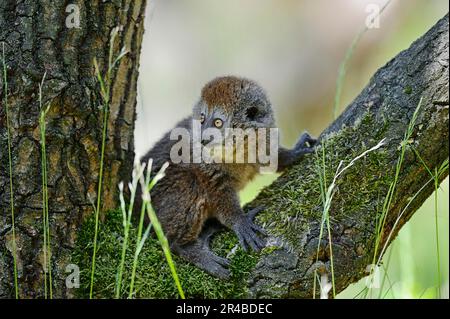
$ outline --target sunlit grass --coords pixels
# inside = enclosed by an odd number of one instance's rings
[[[122,245],[121,257],[118,270],[116,283],[115,294],[116,299],[120,297],[121,293],[123,274],[125,262],[126,254],[129,242],[129,234],[131,226],[131,220],[133,212],[136,193],[139,180],[140,177],[143,173],[145,167],[139,168],[135,166],[132,173],[132,182],[128,184],[128,187],[131,195],[127,210],[123,191],[124,189],[123,181],[119,183],[119,195],[121,206],[120,205],[123,218],[124,237]]]
[[[162,228],[152,207],[150,197],[150,191],[160,179],[164,177],[164,173],[169,163],[164,164],[158,173],[151,179],[151,174],[152,160],[147,163],[143,163],[135,162],[132,177],[132,181],[128,186],[131,194],[130,201],[127,208],[124,195],[124,186],[122,182],[119,185],[122,218],[122,222],[124,230],[124,239],[122,245],[121,257],[118,268],[115,292],[115,298],[120,298],[122,291],[121,291],[126,252],[128,248],[129,234],[131,226],[131,217],[134,207],[135,197],[138,192],[138,183],[141,188],[142,204],[140,212],[136,238],[136,245],[132,263],[130,282],[129,285],[128,298],[133,298],[135,294],[135,288],[134,288],[139,256],[150,234],[151,226],[155,230],[158,240],[162,248],[168,265],[179,294],[183,300],[185,297],[170,251],[169,245]],[[145,213],[151,221],[143,233]]]
[[[17,250],[15,230],[15,223],[14,202],[13,179],[12,161],[11,142],[11,130],[9,110],[8,99],[8,92],[7,71],[4,42],[2,42],[3,82],[4,86],[4,103],[6,116],[7,138],[8,150],[9,172],[10,201],[11,219],[12,242],[13,266],[14,284],[15,298],[18,299],[19,298],[18,289],[17,259]]]
[[[148,216],[150,221],[153,226],[159,242],[163,250],[167,263],[169,267],[176,286],[179,294],[182,299],[185,299],[185,295],[180,282],[170,250],[170,247],[167,239],[164,233],[161,225],[151,204],[150,196],[150,192],[159,179],[164,178],[164,173],[169,163],[165,163],[155,177],[149,183],[150,177],[150,164],[149,164],[147,176],[147,180],[144,184],[144,182],[142,175],[140,180],[143,191],[143,207],[145,207]]]
[[[435,167],[434,174],[422,158],[417,150],[414,147],[413,149],[415,153],[427,171],[430,175],[434,183],[434,206],[435,228],[436,255],[437,261],[437,294],[438,298],[441,298],[441,289],[442,285],[441,278],[441,260],[440,256],[439,233],[438,210],[438,196],[439,182],[441,177],[444,173],[448,171],[449,167],[449,162],[448,158],[443,162],[439,168]]]
[[[384,299],[387,294],[387,293],[391,292],[394,285],[388,273],[388,269],[390,264],[393,250],[389,249],[387,260],[386,263],[382,263],[382,268],[384,272],[383,278],[381,284],[378,299]],[[386,282],[388,282],[389,286],[389,287],[384,294],[382,294]]]
[[[147,238],[148,238],[151,227],[150,223],[147,228],[143,234],[142,234],[144,223],[145,214],[147,202],[143,201],[140,212],[137,232],[136,245],[132,266],[131,277],[128,298],[132,298],[134,291],[134,285],[136,273],[137,266],[139,255],[144,245]],[[145,189],[147,184],[148,186],[151,180],[150,179],[151,168],[152,162],[148,161],[147,173],[145,177],[145,183],[143,180],[143,176],[145,168],[146,163],[140,164],[138,162],[136,166],[139,173],[134,178],[141,182],[141,189]]]

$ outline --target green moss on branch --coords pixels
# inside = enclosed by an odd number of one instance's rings
[[[246,254],[241,249],[237,249],[231,256],[231,264],[232,280],[224,281],[213,277],[192,265],[187,263],[176,256],[174,258],[183,289],[187,298],[239,298],[247,295],[245,281],[254,265],[257,259],[255,255]],[[105,220],[100,225],[99,229],[94,290],[94,297],[99,298],[113,298],[114,294],[116,275],[121,255],[123,235],[121,211],[111,211],[106,214]],[[178,293],[159,243],[156,238],[149,238],[141,252],[135,281],[136,298],[179,298]],[[72,262],[80,267],[80,288],[76,290],[76,297],[83,298],[89,296],[90,267],[92,252],[92,241],[94,230],[94,218],[90,218],[81,226],[72,258]],[[131,243],[127,251],[123,280],[122,298],[127,296],[137,233],[137,229],[133,226],[130,230]],[[236,239],[231,233],[220,233],[214,238],[212,245],[216,253],[225,256],[238,244]]]

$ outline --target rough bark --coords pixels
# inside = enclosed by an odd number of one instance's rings
[[[432,171],[437,168],[448,158],[449,91],[449,46],[448,15],[446,15],[432,29],[376,72],[364,90],[346,109],[341,116],[320,135],[320,143],[325,146],[326,175],[329,184],[340,160],[347,164],[354,157],[386,138],[385,146],[363,158],[338,179],[336,194],[332,202],[330,212],[333,259],[336,293],[340,292],[350,284],[367,275],[366,269],[373,261],[375,241],[374,231],[400,154],[399,147],[419,101],[423,99],[411,140],[407,141],[406,151],[392,203],[389,209],[377,257],[385,244],[391,242],[401,228],[434,190],[433,182],[427,184],[430,176],[412,149],[417,151]],[[271,185],[262,191],[250,206],[266,205],[266,213],[258,218],[273,235],[271,241],[282,247],[263,255],[250,275],[248,285],[251,297],[313,297],[314,269],[320,274],[327,274],[330,281],[330,257],[326,227],[319,251],[319,259],[316,263],[322,209],[316,164],[321,162],[322,148],[318,148],[319,157],[310,156],[284,174]],[[441,181],[448,175],[448,170],[441,175]],[[395,229],[394,223],[404,209]],[[430,235],[423,234],[425,240]]]
[[[12,145],[18,277],[20,297],[30,298],[43,296],[42,201],[38,90],[38,86],[45,72],[47,73],[43,88],[43,103],[51,105],[47,120],[47,144],[49,205],[54,297],[67,297],[71,295],[65,288],[65,268],[69,260],[77,230],[84,217],[93,212],[90,199],[96,201],[102,133],[102,115],[99,89],[94,73],[93,60],[95,56],[104,74],[107,67],[110,34],[113,28],[121,27],[114,49],[115,56],[125,46],[130,52],[120,62],[113,72],[111,101],[107,135],[102,203],[104,210],[115,207],[117,202],[116,193],[117,183],[129,175],[134,156],[133,135],[135,116],[136,90],[140,49],[142,40],[145,0],[115,0],[111,1],[91,0],[66,1],[62,0],[1,0],[0,5],[0,41],[5,43]],[[13,297],[12,242],[6,122],[4,99],[3,80],[0,80],[0,212],[0,297]],[[72,11],[66,12],[68,4],[78,5],[80,13],[80,28],[67,28],[66,19]]]

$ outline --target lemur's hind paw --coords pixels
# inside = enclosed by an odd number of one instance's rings
[[[252,224],[253,229],[266,236],[267,236],[267,231],[265,230],[261,227],[257,225],[253,222],[256,215],[262,211],[264,211],[266,207],[262,206],[261,206],[254,208],[247,212],[248,217],[252,223],[253,225]]]
[[[219,256],[215,254],[206,247],[200,239],[193,243],[181,246],[177,246],[173,247],[175,252],[176,253],[186,260],[192,263],[198,267],[211,275],[222,279],[226,279],[230,278],[231,274],[228,268],[231,262],[225,258]]]
[[[203,230],[199,236],[199,240],[203,243],[203,247],[209,250],[209,246],[212,238],[213,238],[215,234],[224,229],[224,227],[219,224],[211,224],[204,226]]]
[[[264,209],[264,207],[258,207],[251,210],[246,214],[240,216],[239,220],[234,224],[233,229],[236,234],[243,249],[247,251],[250,246],[254,251],[258,251],[265,247],[265,241],[258,236],[257,233],[258,232],[264,235],[268,233],[261,227],[255,224],[253,220],[257,213],[258,213]]]
[[[221,279],[226,279],[230,278],[231,274],[228,269],[230,262],[228,259],[221,257],[215,254],[208,250],[201,258],[202,260],[200,261],[201,265],[200,268],[204,269],[208,273],[212,275]]]

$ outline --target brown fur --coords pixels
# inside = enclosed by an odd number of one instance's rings
[[[206,84],[202,90],[201,96],[203,101],[207,104],[210,109],[215,107],[220,106],[229,114],[233,111],[233,107],[239,102],[240,96],[245,87],[254,83],[250,80],[233,76],[226,76],[224,77],[219,77],[213,80]]]
[[[146,162],[151,158],[153,159],[153,172],[158,171],[165,161],[170,162],[164,178],[159,181],[152,190],[152,203],[173,251],[211,274],[223,278],[229,278],[228,261],[212,253],[208,247],[209,237],[211,233],[204,223],[211,218],[215,218],[223,225],[233,230],[244,248],[261,249],[265,244],[257,233],[264,233],[264,230],[253,222],[253,218],[260,209],[256,208],[246,215],[240,206],[238,192],[258,173],[259,163],[171,163],[170,150],[177,141],[170,140],[170,131],[140,160]],[[252,81],[242,78],[229,76],[218,78],[210,82],[203,88],[200,101],[194,108],[193,113],[199,115],[199,107],[206,104],[209,109],[226,113],[231,127],[273,127],[274,123],[271,106],[262,88]],[[305,144],[315,142],[308,134],[304,134],[292,151],[281,147],[278,154],[280,170],[290,166],[304,154],[313,150]],[[177,126],[192,130],[192,116],[178,123]],[[252,118],[247,111],[252,108],[258,115]],[[206,122],[201,125],[207,126]]]

